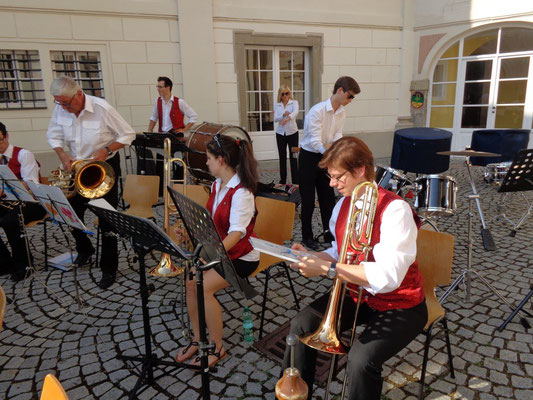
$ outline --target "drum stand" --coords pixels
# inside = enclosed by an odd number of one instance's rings
[[[472,219],[473,215],[472,210],[472,202],[478,199],[479,195],[476,194],[467,196],[469,200],[468,219],[468,233],[467,256],[467,266],[438,300],[442,304],[453,291],[464,281],[465,287],[465,298],[466,302],[471,302],[471,274],[475,274],[488,289],[493,293],[498,296],[500,300],[512,309],[514,307],[478,272],[472,268],[472,250],[473,246],[472,231]]]

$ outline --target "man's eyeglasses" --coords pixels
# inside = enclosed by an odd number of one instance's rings
[[[166,87],[167,86],[160,85],[156,85],[156,88],[161,89]]]
[[[348,91],[344,92],[348,94],[348,99],[354,99],[355,96],[351,93]]]
[[[54,100],[54,103],[58,105],[66,107],[70,107],[75,96],[73,96],[70,100],[69,102],[60,102],[56,100]]]
[[[283,96],[290,95],[290,92],[285,92],[281,94]]]
[[[340,182],[345,183],[340,179],[348,172],[347,170],[341,174],[337,176],[333,176],[328,173],[326,173],[326,176],[331,180],[333,180],[337,182]]]

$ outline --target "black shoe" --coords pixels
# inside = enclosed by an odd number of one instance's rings
[[[304,239],[302,242],[302,243],[306,248],[314,251],[318,251],[319,249],[319,244],[313,239]]]
[[[330,244],[330,243],[336,239],[334,237],[329,230],[326,230],[324,233],[323,237],[324,243]]]
[[[99,287],[104,290],[108,288],[115,283],[116,277],[115,275],[109,274],[103,274],[101,279],[99,283],[98,284]]]
[[[79,267],[81,267],[89,264],[92,263],[92,257],[95,252],[94,248],[90,250],[92,251],[86,252],[78,252],[78,255],[76,259],[75,264]]]
[[[25,278],[27,274],[27,270],[25,269],[18,269],[11,273],[11,280],[15,282],[17,282],[21,281]]]

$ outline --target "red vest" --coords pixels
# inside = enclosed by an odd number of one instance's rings
[[[15,175],[17,178],[22,180],[21,171],[21,165],[18,160],[18,158],[19,154],[22,149],[22,148],[14,146],[13,147],[13,151],[12,156],[8,162],[8,166]],[[41,177],[39,172],[39,182],[41,182]],[[39,166],[40,168],[40,164],[36,161]]]
[[[393,309],[405,309],[413,307],[421,303],[424,299],[423,285],[422,276],[419,271],[416,259],[408,270],[400,286],[394,291],[386,293],[380,293],[373,295],[365,290],[362,291],[363,302],[367,302],[370,307],[379,311],[383,311]],[[376,244],[380,242],[380,228],[383,214],[387,206],[394,200],[402,198],[395,194],[380,187],[378,189],[379,197],[370,244],[373,248]],[[345,225],[349,210],[350,198],[348,197],[343,200],[335,228],[339,253],[342,245],[341,241],[344,233]],[[356,290],[350,294],[356,303],[357,301],[358,285],[348,283],[348,287]],[[420,218],[412,211],[418,229],[420,226]],[[375,261],[372,250],[368,256],[368,261]],[[348,251],[353,251],[350,247]]]
[[[228,192],[224,198],[219,204],[215,212],[214,216],[212,212],[216,193],[216,185],[213,183],[212,188],[206,207],[212,217],[220,237],[224,240],[228,234],[228,230],[230,226],[229,218],[230,217],[232,198],[235,192],[242,187],[241,183],[234,188],[229,188]],[[246,233],[244,237],[227,252],[231,260],[237,259],[249,253],[253,248],[249,240],[250,237],[257,237],[253,231],[257,212],[257,210],[246,229]]]
[[[179,129],[184,128],[184,116],[179,107],[179,99],[174,96],[170,112],[170,117],[174,131],[177,131]],[[157,101],[157,107],[159,123],[159,132],[162,132],[162,122],[163,118],[162,113],[162,99],[160,96]]]

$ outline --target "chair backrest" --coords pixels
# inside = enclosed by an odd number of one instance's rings
[[[159,200],[159,176],[145,175],[135,175],[131,174],[126,176],[123,193],[124,200],[130,204],[130,208],[125,213],[146,218],[155,217],[152,207]]]
[[[58,379],[52,374],[48,374],[45,378],[41,395],[39,400],[68,400],[68,396]]]
[[[450,234],[423,229],[419,229],[417,240],[417,254],[418,266],[423,278],[423,283],[428,311],[428,321],[425,328],[426,329],[434,322],[445,314],[444,310],[437,299],[434,290],[436,286],[445,285],[449,284],[451,279],[451,272],[453,260],[454,244],[454,237]]]
[[[286,241],[292,239],[293,228],[295,215],[295,203],[258,196],[256,199],[256,205],[258,213],[255,224],[254,231],[260,239],[282,245]],[[254,276],[276,262],[281,261],[281,259],[262,253],[260,254],[260,263],[258,267],[251,276]]]
[[[1,332],[3,324],[3,320],[5,315],[6,303],[6,297],[5,292],[1,285],[0,286],[0,332]]]
[[[210,189],[208,186],[198,185],[186,185],[186,196],[195,202],[204,207],[206,206],[209,197],[209,193]],[[184,189],[183,184],[173,184],[173,188],[180,193],[184,193]]]

